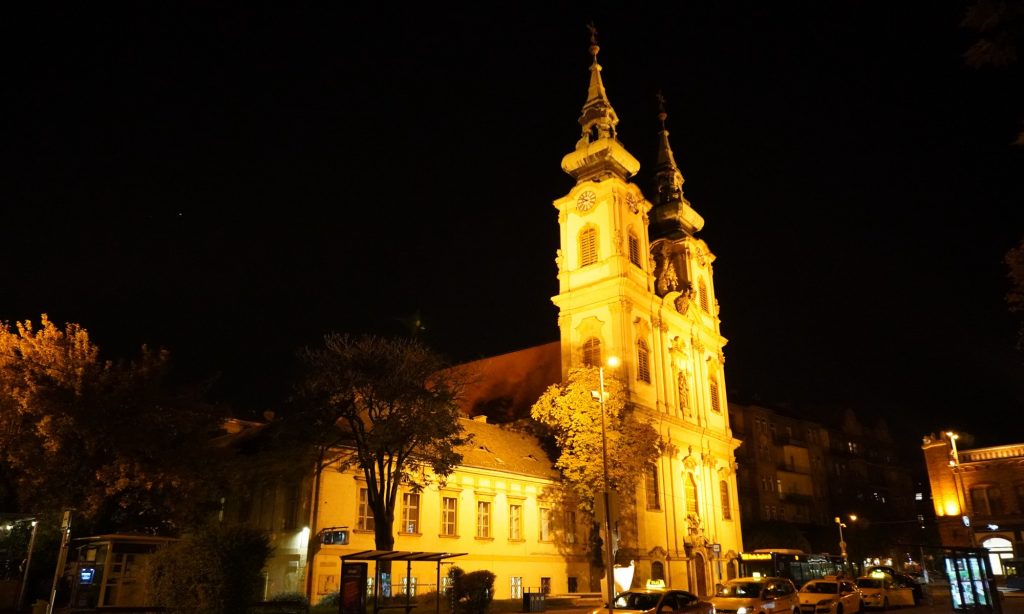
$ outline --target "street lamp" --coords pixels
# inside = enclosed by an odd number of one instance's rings
[[[950,463],[954,479],[954,487],[957,497],[957,504],[960,508],[963,524],[967,530],[970,541],[972,547],[976,547],[974,531],[970,523],[970,519],[966,509],[966,494],[963,482],[963,477],[960,471],[960,465],[958,452],[956,442],[959,437],[955,432],[947,431],[946,434],[950,442],[952,450],[952,459]]]
[[[614,601],[615,597],[612,552],[612,533],[607,451],[605,420],[606,400],[606,395],[604,383],[604,367],[602,364],[599,368],[599,381],[600,389],[598,395],[601,413],[601,430],[603,473],[603,497],[606,529],[605,552],[606,581],[608,586],[608,611],[614,610]],[[611,368],[618,366],[619,362],[617,357],[611,356],[606,363]]]
[[[834,520],[838,527],[839,535],[839,543],[841,554],[843,560],[844,566],[847,561],[847,551],[846,547],[847,545],[843,537],[843,533],[842,529],[848,525],[842,522],[840,517],[836,516]]]

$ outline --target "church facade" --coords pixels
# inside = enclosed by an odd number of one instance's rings
[[[663,111],[653,193],[649,199],[632,180],[641,166],[616,137],[617,117],[603,85],[597,46],[592,44],[588,96],[580,117],[581,137],[561,166],[576,182],[567,194],[554,200],[561,239],[557,256],[559,291],[552,299],[558,310],[560,341],[480,361],[488,387],[467,401],[466,414],[474,415],[498,396],[527,409],[547,386],[565,379],[570,369],[583,365],[606,366],[613,355],[620,362],[613,375],[625,383],[629,404],[652,424],[665,444],[662,455],[641,479],[627,518],[616,518],[617,560],[634,562],[634,586],[653,580],[702,595],[712,594],[715,584],[736,575],[742,544],[734,453],[740,442],[731,435],[726,394],[723,347],[713,275],[714,254],[697,234],[705,222],[682,194],[683,179],[669,144]],[[495,599],[516,598],[533,589],[556,594],[592,592],[601,575],[588,556],[590,522],[553,496],[559,477],[536,442],[479,418],[465,422],[476,438],[464,451],[464,463],[444,481],[419,492],[405,492],[395,510],[395,549],[459,553],[449,561],[467,571],[486,569],[496,574]],[[373,549],[373,520],[365,501],[366,485],[357,471],[327,471],[318,493],[316,525],[303,534],[318,536],[345,527],[348,542],[320,543],[308,562],[298,533],[293,548],[278,549],[289,556],[284,567],[268,569],[269,593],[301,589],[305,576],[313,601],[338,589],[341,556]],[[393,570],[392,590],[422,593],[436,589],[433,565]]]
[[[740,442],[732,436],[727,408],[723,348],[727,341],[721,334],[713,280],[713,255],[704,241],[696,236],[705,222],[682,194],[683,178],[670,147],[663,109],[654,189],[649,200],[631,179],[641,166],[617,139],[618,118],[604,88],[596,43],[592,45],[588,96],[579,121],[583,132],[573,151],[564,156],[561,167],[577,181],[569,193],[554,201],[560,225],[561,246],[557,255],[559,294],[552,299],[559,310],[562,376],[578,365],[608,366],[609,357],[618,358],[617,376],[628,386],[628,402],[652,422],[668,446],[637,495],[634,543],[619,543],[636,557],[638,576],[664,579],[669,586],[683,587],[702,595],[710,594],[715,583],[736,573],[735,556],[742,551],[734,452]],[[651,500],[650,493],[665,493],[660,499]]]

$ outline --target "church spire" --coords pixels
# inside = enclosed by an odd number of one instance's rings
[[[588,26],[591,44],[589,50],[592,59],[587,99],[583,106],[579,122],[582,128],[582,134],[573,151],[562,158],[562,169],[575,178],[578,183],[591,180],[599,181],[613,176],[625,180],[637,173],[640,167],[639,163],[617,140],[616,127],[619,120],[608,98],[601,76],[601,67],[597,59],[599,48],[596,41],[597,30],[592,24]]]
[[[655,171],[655,202],[651,212],[650,237],[652,241],[658,238],[677,238],[683,235],[692,235],[702,228],[704,221],[693,209],[683,195],[682,186],[685,181],[676,163],[669,141],[669,133],[666,127],[667,115],[664,96],[659,92],[657,96],[659,107],[658,117],[661,126]]]
[[[669,133],[666,127],[667,113],[665,109],[665,97],[659,92],[657,96],[659,111],[658,118],[662,127],[659,133],[659,145],[655,170],[656,186],[656,204],[665,204],[682,199],[682,186],[685,181],[677,165],[668,139]]]
[[[590,33],[590,44],[589,51],[592,58],[590,69],[590,80],[587,100],[584,104],[579,122],[583,130],[583,136],[592,140],[596,138],[616,138],[615,128],[619,120],[608,98],[601,76],[602,68],[598,62],[597,56],[600,49],[596,39],[597,31],[592,23],[587,26]]]

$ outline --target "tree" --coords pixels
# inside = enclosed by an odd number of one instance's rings
[[[458,399],[464,383],[461,370],[449,369],[441,357],[417,340],[331,334],[325,336],[323,346],[302,351],[303,374],[296,388],[295,404],[281,425],[290,438],[304,444],[312,459],[314,474],[314,503],[319,497],[320,476],[325,468],[335,466],[342,471],[354,466],[361,470],[367,484],[368,504],[373,513],[376,549],[394,549],[394,512],[401,484],[419,492],[433,477],[439,479],[449,476],[463,459],[457,448],[469,442],[459,421]],[[316,526],[317,505],[313,504],[312,526]],[[310,557],[314,543],[311,535]],[[311,578],[307,573],[307,590]]]
[[[595,518],[595,500],[604,489],[604,468],[602,452],[601,404],[594,397],[600,386],[598,368],[585,367],[571,370],[565,382],[550,386],[531,408],[531,417],[551,431],[559,450],[556,464],[583,512]],[[646,474],[661,452],[662,443],[655,429],[626,402],[625,387],[621,381],[605,374],[605,434],[608,464],[608,490],[621,496],[623,508],[632,506],[640,478]],[[599,539],[590,544],[594,550],[592,561],[601,562]]]
[[[249,611],[251,603],[257,600],[262,583],[262,571],[272,551],[268,536],[261,530],[238,526],[213,525],[205,527],[179,541],[164,547],[155,553],[145,568],[146,580],[150,588],[154,605],[166,607],[175,611],[185,611],[209,614],[242,614]]]
[[[1018,49],[1024,41],[1024,0],[976,0],[968,6],[962,21],[962,26],[972,31],[978,36],[964,55],[967,64],[976,68],[988,66],[1005,67],[1016,64],[1018,59]],[[1024,145],[1024,129],[1017,134],[1014,145]]]
[[[143,347],[137,359],[130,362],[106,362],[84,328],[71,322],[60,328],[43,314],[38,328],[29,321],[0,325],[0,471],[4,476],[0,490],[0,507],[26,512],[41,513],[74,507],[80,520],[93,523],[93,530],[129,530],[171,534],[209,511],[205,505],[217,499],[209,489],[206,457],[209,436],[221,419],[195,395],[178,395],[168,390],[169,355],[164,351],[152,351]]]

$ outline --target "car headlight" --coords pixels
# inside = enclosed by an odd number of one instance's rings
[[[744,606],[741,606],[737,609],[736,614],[748,614],[748,608]]]

